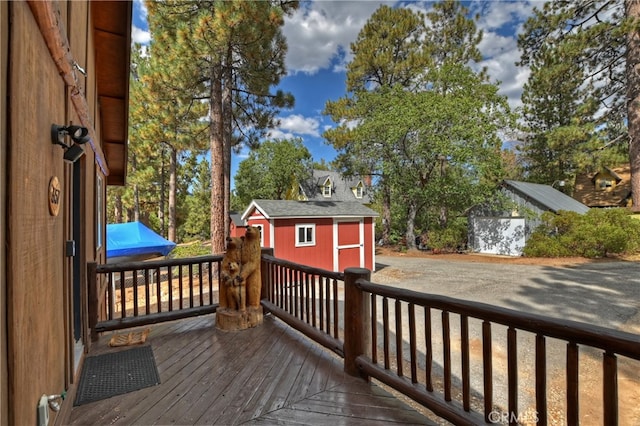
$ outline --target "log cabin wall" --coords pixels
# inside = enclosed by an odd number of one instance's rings
[[[5,246],[6,212],[6,169],[7,123],[7,111],[6,104],[8,63],[9,29],[8,11],[9,7],[8,2],[0,2],[0,95],[0,141],[0,424],[8,424],[8,388],[7,347],[6,306],[6,270],[5,261],[6,257]]]
[[[73,118],[68,116],[68,101],[65,84],[61,78],[27,2],[13,2],[11,17],[10,104],[11,138],[8,142],[9,183],[8,256],[9,387],[11,395],[9,414],[9,424],[37,424],[37,401],[42,394],[58,394],[65,390],[68,350],[66,341],[68,321],[65,278],[67,260],[64,255],[68,215],[66,203],[62,204],[58,216],[50,215],[48,204],[49,181],[54,176],[59,180],[63,198],[66,199],[65,164],[62,158],[62,147],[51,144],[51,124],[67,124]],[[61,17],[66,20],[66,11],[63,7]]]
[[[60,413],[50,412],[50,424],[63,422],[72,405],[83,355],[89,343],[87,313],[86,262],[105,261],[105,206],[109,161],[126,171],[126,158],[104,157],[102,135],[102,121],[109,121],[122,136],[117,142],[126,147],[126,112],[131,12],[130,2],[81,2],[75,1],[35,2],[0,2],[2,95],[0,101],[0,238],[0,317],[3,322],[0,331],[0,424],[37,424],[37,402],[41,396],[68,392]],[[75,163],[63,161],[63,147],[51,143],[51,124],[66,125],[71,123],[89,128],[92,140],[84,146],[85,154]],[[116,54],[100,61],[94,34],[95,21],[118,22],[126,30],[119,36]],[[124,82],[124,93],[118,100],[121,105],[115,120],[113,114],[105,116],[99,104],[100,90],[98,71]],[[50,184],[53,178],[57,178],[61,193],[58,215],[51,213]],[[66,256],[67,241],[75,240],[75,256]],[[60,70],[74,63],[78,64],[70,83],[69,72]],[[115,177],[117,183],[124,184],[124,171]],[[52,34],[61,37],[53,48],[51,44]],[[120,66],[114,72],[111,59]],[[121,156],[127,152],[125,148],[119,150]]]

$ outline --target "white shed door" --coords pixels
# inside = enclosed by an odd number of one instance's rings
[[[481,253],[516,256],[521,256],[525,245],[525,218],[475,218],[474,229],[474,250]]]

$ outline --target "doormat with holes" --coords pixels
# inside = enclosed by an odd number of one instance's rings
[[[100,355],[87,357],[84,363],[74,405],[77,406],[123,394],[159,384],[160,380],[151,346],[143,346],[134,348]]]
[[[144,343],[147,337],[151,330],[147,328],[147,329],[140,331],[136,331],[123,334],[114,334],[111,338],[109,342],[109,346],[113,347],[133,345],[136,344]]]

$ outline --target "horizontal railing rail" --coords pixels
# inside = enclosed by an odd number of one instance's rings
[[[344,354],[342,335],[344,327],[343,305],[344,301],[344,274],[298,264],[285,260],[276,258],[267,254],[262,255],[262,305],[265,309],[305,335],[341,356]]]
[[[88,263],[89,325],[94,340],[98,338],[98,333],[167,321],[215,312],[218,305],[217,292],[222,254],[180,259],[168,259],[138,262],[126,262],[111,264]]]
[[[371,283],[366,270],[346,271],[345,277],[346,293],[346,311],[351,313],[347,320],[357,317],[361,326],[352,334],[365,336],[356,345],[344,344],[355,348],[345,354],[345,365],[353,361],[363,377],[373,377],[418,401],[438,415],[456,424],[499,423],[534,423],[543,425],[560,421],[554,407],[553,420],[549,413],[547,377],[551,374],[550,350],[564,347],[561,366],[564,372],[564,405],[563,424],[579,424],[580,356],[601,357],[601,400],[603,425],[618,425],[618,359],[623,356],[626,363],[633,363],[632,371],[637,371],[640,366],[640,336],[599,326],[541,316],[490,305],[423,293]],[[506,372],[503,376],[506,382],[506,409],[500,407],[494,397],[496,382],[501,372],[496,367],[494,348],[503,330],[506,342]],[[533,411],[518,406],[524,397],[517,378],[525,375],[525,371],[531,371],[534,377]],[[526,348],[520,347],[529,335],[534,354],[530,357],[519,356]],[[471,368],[472,349],[474,358],[479,358],[479,368]],[[435,360],[436,348],[441,355],[440,366]],[[481,348],[472,347],[471,341],[478,342]],[[624,407],[627,413],[634,407]]]
[[[631,412],[635,407],[618,406],[630,400],[619,396],[619,373],[634,375],[640,367],[640,336],[599,326],[564,320],[483,304],[377,284],[370,281],[371,272],[361,268],[347,268],[344,273],[331,272],[276,258],[263,248],[261,268],[262,278],[262,306],[287,324],[344,358],[345,372],[368,379],[374,378],[415,400],[443,418],[455,424],[502,423],[579,424],[581,392],[591,383],[585,380],[583,361],[600,364],[598,373],[587,371],[587,379],[598,378],[598,401],[603,425],[618,424],[620,411]],[[216,312],[221,255],[192,258],[100,265],[88,264],[90,325],[93,339],[101,332]],[[559,377],[563,401],[550,391]]]

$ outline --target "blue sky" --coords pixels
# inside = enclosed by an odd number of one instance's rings
[[[335,158],[336,152],[322,138],[323,131],[335,124],[329,118],[321,114],[327,100],[336,100],[345,95],[345,66],[352,58],[349,46],[355,39],[367,20],[381,4],[427,10],[432,6],[433,2],[391,2],[360,0],[321,1],[301,1],[301,7],[294,15],[286,19],[283,32],[288,42],[288,53],[286,59],[288,75],[282,79],[279,88],[294,94],[296,106],[291,110],[283,110],[280,115],[280,126],[271,132],[272,138],[301,137],[316,162],[325,159],[328,163]],[[479,65],[487,68],[492,80],[500,82],[500,92],[508,97],[510,105],[514,108],[520,106],[520,96],[529,71],[514,64],[520,59],[517,47],[517,35],[525,19],[531,15],[534,6],[542,7],[543,1],[465,1],[464,3],[474,15],[479,13],[478,27],[484,31],[484,37],[479,47],[484,59]],[[138,0],[134,2],[132,39],[145,45],[150,39],[146,23],[146,14],[143,3]],[[238,163],[247,156],[245,151],[232,157],[232,178],[236,171]]]

